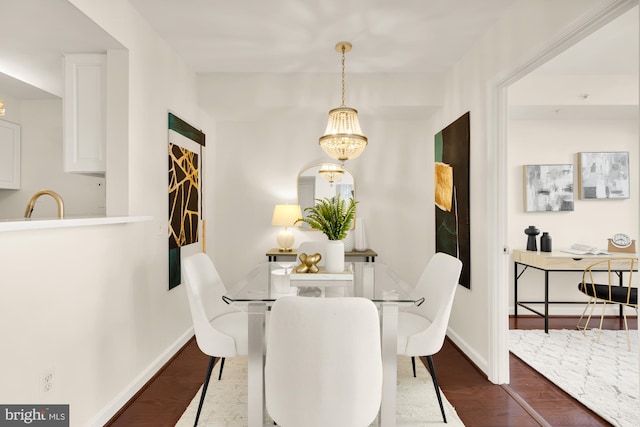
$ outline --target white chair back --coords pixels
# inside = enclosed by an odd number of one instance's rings
[[[279,298],[272,307],[268,331],[265,373],[266,404],[268,412],[279,426],[308,427],[366,427],[375,419],[380,407],[382,387],[382,368],[379,319],[376,307],[370,300],[355,297],[339,298],[308,298],[292,296]]]
[[[419,307],[412,307],[409,311],[428,319],[431,323],[427,331],[410,338],[407,347],[407,354],[414,354],[413,346],[421,349],[417,354],[421,355],[436,354],[443,345],[454,298],[462,268],[462,263],[459,259],[444,253],[436,253],[429,261],[414,290],[413,297],[418,298],[425,297],[425,302]]]
[[[215,329],[210,322],[214,319],[228,313],[237,312],[235,308],[223,302],[222,297],[226,292],[224,285],[216,269],[208,255],[204,253],[198,253],[187,257],[182,262],[182,278],[186,287],[197,343],[203,353],[220,357],[232,357],[237,355],[234,338]]]

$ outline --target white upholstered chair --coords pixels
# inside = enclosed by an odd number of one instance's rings
[[[438,384],[432,356],[438,352],[443,346],[452,306],[462,267],[460,260],[444,253],[436,253],[429,261],[413,292],[415,298],[425,298],[424,304],[399,312],[398,327],[398,354],[402,355],[411,356],[415,377],[415,357],[425,356],[427,361],[440,407],[444,422],[447,422]]]
[[[367,299],[354,297],[338,298],[309,298],[291,296],[279,298],[273,305],[268,328],[265,370],[265,391],[267,411],[277,424],[284,427],[327,427],[366,427],[374,420],[380,408],[382,388],[382,368],[379,317],[374,303]]]
[[[197,426],[208,385],[216,357],[221,358],[219,379],[221,378],[224,362],[224,358],[248,354],[248,319],[246,314],[223,302],[222,297],[226,292],[224,285],[216,269],[208,255],[204,253],[199,253],[185,258],[182,263],[182,280],[186,287],[197,344],[203,353],[209,355],[210,359],[195,420],[194,426]]]

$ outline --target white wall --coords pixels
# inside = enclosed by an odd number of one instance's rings
[[[153,215],[154,221],[147,223],[40,231],[6,232],[0,236],[1,286],[4,297],[0,301],[0,333],[4,344],[0,356],[0,401],[7,403],[70,403],[71,426],[103,425],[192,334],[190,314],[183,286],[168,292],[167,195],[167,113],[170,109],[208,134],[210,123],[197,106],[195,76],[169,47],[154,34],[126,0],[98,2],[88,0],[72,0],[75,5],[121,42],[128,51],[129,114],[119,124],[124,127],[127,152],[122,153],[127,169],[117,171],[129,180],[118,180],[114,189],[128,197],[128,213],[132,215]],[[51,368],[55,370],[54,391],[46,396],[39,391],[39,376]]]
[[[442,128],[469,110],[471,123],[471,170],[470,174],[471,212],[471,290],[458,288],[449,326],[450,335],[469,357],[495,381],[505,381],[497,372],[502,366],[493,364],[491,358],[503,357],[502,365],[506,364],[506,348],[502,348],[502,354],[495,353],[501,341],[504,347],[507,325],[506,315],[500,324],[493,323],[493,314],[507,299],[499,299],[499,290],[508,287],[506,271],[496,271],[497,260],[502,256],[502,248],[507,242],[498,239],[505,224],[497,224],[498,207],[496,191],[497,171],[504,166],[500,162],[500,153],[496,152],[494,141],[499,131],[496,127],[494,87],[548,49],[552,45],[613,2],[609,1],[524,1],[518,2],[508,9],[500,20],[454,68],[447,78]],[[491,336],[495,328],[502,330],[497,335]]]
[[[548,231],[552,238],[553,250],[557,251],[576,243],[583,243],[607,249],[607,239],[619,231],[638,239],[639,194],[635,185],[639,180],[638,120],[516,120],[509,123],[509,246],[513,249],[526,249],[526,237],[524,229],[533,224],[542,231]],[[630,169],[630,198],[621,200],[581,200],[579,196],[578,177],[579,172],[577,156],[579,152],[590,152],[595,151],[629,151]],[[525,212],[523,208],[523,166],[533,164],[574,164],[574,212]],[[577,284],[580,279],[580,273],[553,273],[550,277],[552,299],[568,301],[586,301],[577,290]],[[530,268],[519,280],[519,300],[540,300],[544,298],[544,274],[539,271]],[[581,304],[552,307],[553,314],[580,314],[584,308]],[[511,265],[510,309],[513,313],[513,265]],[[519,314],[532,314],[525,310],[520,310]]]
[[[334,75],[289,74],[283,75],[255,73],[238,75],[220,74],[201,75],[199,82],[201,103],[210,114],[218,119],[215,135],[217,151],[214,161],[215,186],[206,194],[215,196],[216,206],[209,218],[210,245],[214,259],[224,280],[233,284],[256,263],[266,261],[265,251],[276,246],[276,238],[279,228],[269,225],[275,203],[296,202],[297,174],[313,163],[332,160],[319,148],[318,139],[325,130],[328,110],[339,105],[340,85],[338,69]],[[370,143],[360,158],[345,163],[355,177],[358,216],[365,219],[369,246],[379,253],[378,261],[389,264],[411,282],[417,280],[434,248],[433,229],[433,136],[436,132],[430,119],[441,100],[441,77],[430,75],[391,75],[349,74],[346,97],[347,105],[358,109],[362,128]],[[297,246],[302,240],[315,240],[323,238],[319,232],[295,230]]]
[[[58,99],[29,100],[11,104],[18,111],[17,115],[6,119],[21,125],[21,188],[17,190],[0,190],[0,219],[16,219],[24,216],[26,206],[31,196],[37,191],[43,189],[51,189],[60,194],[65,202],[65,217],[82,216],[105,216],[105,182],[104,178],[68,173],[63,173],[62,116],[62,101]],[[33,218],[57,218],[57,206],[53,198],[44,195],[38,201],[32,215]]]

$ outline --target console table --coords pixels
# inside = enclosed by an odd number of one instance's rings
[[[514,268],[514,315],[517,319],[518,313],[518,306],[522,307],[544,318],[544,330],[548,334],[549,304],[586,304],[586,303],[575,301],[549,301],[549,272],[559,272],[582,271],[587,267],[592,264],[603,259],[628,258],[636,255],[627,253],[617,253],[613,252],[606,255],[577,255],[558,251],[552,252],[537,252],[521,250],[513,250]],[[518,301],[518,280],[529,267],[544,271],[544,301]],[[612,262],[612,271],[616,272],[620,279],[620,285],[624,284],[623,283],[622,271],[628,270],[622,265],[620,265],[621,270],[615,270],[616,265]],[[528,304],[544,304],[544,314],[528,306]],[[519,273],[518,265],[523,267]],[[576,293],[578,283],[576,280]]]
[[[265,252],[269,262],[284,261],[297,261],[297,249],[293,249],[290,251],[281,251],[275,247]],[[375,259],[378,254],[374,251],[370,249],[363,251],[357,251],[345,252],[345,262],[375,262]]]

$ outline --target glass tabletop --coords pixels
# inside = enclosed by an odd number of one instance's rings
[[[404,305],[420,305],[424,300],[423,296],[414,295],[413,290],[399,275],[386,265],[378,262],[372,263],[345,263],[345,272],[333,275],[322,272],[299,275],[295,273],[295,263],[277,262],[267,262],[256,265],[245,277],[228,289],[226,294],[223,298],[227,303],[252,302],[272,302],[283,296],[295,295],[315,297],[329,296],[346,297],[365,297],[376,303],[393,302]]]

